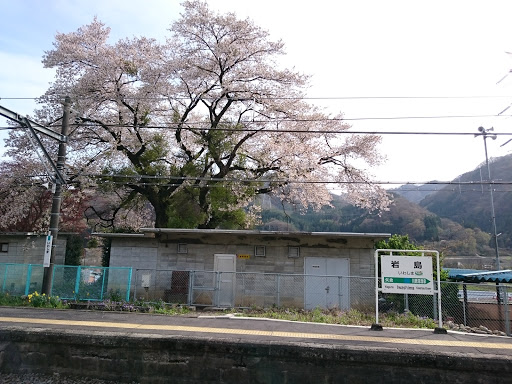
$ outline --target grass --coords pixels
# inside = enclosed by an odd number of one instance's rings
[[[48,296],[44,294],[41,294],[36,291],[26,296],[19,296],[11,295],[8,293],[0,293],[0,306],[28,306],[32,307],[55,308],[62,308],[60,309],[68,308],[68,304],[64,301],[60,300],[57,296]]]
[[[238,308],[227,309],[222,313],[232,313],[239,316],[256,317],[294,321],[347,325],[371,326],[375,321],[375,314],[352,309],[348,310],[332,309],[326,310],[318,308],[311,310],[272,307],[268,308],[251,307],[243,309]],[[190,315],[194,311],[187,306],[168,304],[162,301],[152,302],[146,302],[141,300],[134,302],[126,302],[110,298],[101,302],[90,303],[90,309],[96,309],[107,311],[147,312],[171,316],[177,316]],[[70,302],[61,300],[55,296],[48,296],[35,292],[27,296],[14,296],[7,293],[0,293],[0,306],[17,306],[66,309],[71,308],[76,301]],[[388,327],[427,328],[432,329],[436,327],[436,323],[433,319],[420,317],[410,313],[402,313],[388,312],[379,315],[379,324]],[[83,305],[88,301],[82,301]]]
[[[258,317],[295,321],[310,322],[332,324],[348,325],[371,326],[375,321],[375,314],[363,312],[355,309],[345,311],[338,309],[331,309],[327,310],[318,308],[312,310],[296,309],[274,308],[261,309],[255,308],[240,310],[236,312],[241,316]],[[392,312],[379,315],[379,323],[386,327],[428,328],[433,329],[438,325],[433,319],[420,317],[410,313],[406,313],[400,314]]]

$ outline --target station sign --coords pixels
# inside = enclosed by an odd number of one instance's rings
[[[418,294],[429,294],[433,295],[434,291],[433,282],[432,256],[405,256],[383,255],[381,258],[381,289],[383,293]]]
[[[50,265],[50,261],[51,257],[52,245],[53,237],[49,232],[46,237],[45,248],[43,263],[44,268],[45,267],[49,267]]]

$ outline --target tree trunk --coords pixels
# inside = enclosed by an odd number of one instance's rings
[[[154,224],[155,228],[168,228],[170,216],[169,218],[168,210],[165,203],[162,199],[158,198],[154,199],[148,199],[153,207],[155,212],[155,220]]]

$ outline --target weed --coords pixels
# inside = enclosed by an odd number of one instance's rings
[[[110,300],[114,301],[119,302],[123,301],[123,298],[121,293],[119,289],[113,290],[112,288],[109,292],[109,294]]]
[[[388,327],[398,327],[421,328],[428,328],[432,329],[437,326],[435,321],[430,318],[426,318],[415,315],[410,312],[403,313],[399,314],[397,313],[391,312],[383,315],[379,320],[382,325]]]
[[[262,317],[294,321],[312,322],[333,324],[350,325],[371,326],[375,321],[375,317],[373,313],[365,312],[354,309],[345,311],[338,308],[328,309],[328,310],[317,308],[310,310],[287,308],[273,308],[259,309],[250,308],[241,311],[243,316]],[[389,313],[382,315],[379,319],[381,324],[387,327],[433,328],[437,327],[435,321],[429,318],[425,318],[408,313],[404,314]]]
[[[190,310],[188,307],[172,305],[164,305],[163,307],[157,308],[153,308],[153,312],[155,313],[174,316],[177,315],[182,315],[186,314],[190,312]]]
[[[5,306],[20,306],[24,305],[24,301],[22,297],[10,295],[9,293],[0,293],[0,305]]]
[[[35,292],[26,296],[26,305],[35,307],[54,308],[63,308],[67,307],[67,303],[63,303],[58,296],[48,296],[45,294],[39,294],[36,290]]]
[[[374,313],[356,309],[344,310],[337,308],[327,309],[316,308],[312,310],[293,308],[283,308],[275,306],[268,308],[253,306],[245,309],[237,308],[228,309],[224,311],[238,315],[295,321],[350,325],[371,326],[375,321]],[[119,291],[110,291],[110,298],[93,306],[99,309],[110,311],[149,312],[171,316],[186,315],[192,311],[186,306],[166,304],[163,300],[152,302],[146,302],[142,298],[133,302],[126,302],[122,300]],[[54,308],[68,308],[68,302],[60,300],[57,296],[48,296],[35,292],[25,297],[12,296],[8,293],[0,293],[0,305],[11,306],[27,306]],[[435,328],[437,323],[432,319],[415,315],[409,312],[399,314],[395,312],[389,312],[379,316],[379,322],[386,327]]]

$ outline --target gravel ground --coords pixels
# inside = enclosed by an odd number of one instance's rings
[[[108,381],[96,379],[75,377],[64,377],[57,374],[53,375],[47,375],[34,373],[24,374],[0,374],[0,383],[5,384],[118,384],[121,382],[112,381]],[[136,381],[130,384],[137,384]]]

